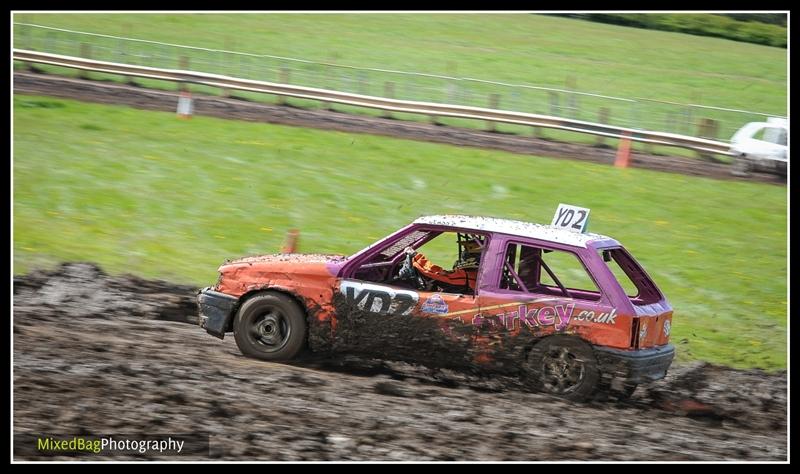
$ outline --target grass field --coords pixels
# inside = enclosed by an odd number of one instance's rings
[[[18,94],[14,99],[14,274],[64,261],[96,261],[112,272],[128,272],[203,286],[214,282],[216,268],[225,258],[278,251],[289,228],[301,229],[300,250],[351,254],[425,213],[464,213],[549,222],[559,201],[592,208],[591,231],[610,235],[622,241],[645,266],[675,306],[674,338],[682,359],[702,359],[735,366],[786,368],[787,308],[787,187],[706,179],[648,171],[371,136],[197,117],[185,122],[170,114]]]

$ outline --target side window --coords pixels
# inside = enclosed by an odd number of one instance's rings
[[[595,301],[600,300],[600,293],[595,283],[577,256],[571,252],[547,249],[512,243],[507,246],[504,267],[501,274],[500,289],[547,295],[560,296]]]
[[[419,290],[463,294],[474,294],[484,249],[488,241],[486,235],[433,230],[416,230],[399,239],[362,262],[352,273],[352,277],[359,280],[410,288]],[[405,251],[410,247],[414,252],[409,253]]]
[[[771,143],[786,146],[787,142],[787,134],[785,129],[778,127],[765,127],[757,132],[753,138]]]
[[[454,232],[448,231],[440,234],[435,238],[416,248],[417,253],[414,257],[414,268],[424,284],[422,290],[460,294],[474,294],[484,249],[488,241],[486,235]]]
[[[385,283],[391,279],[391,273],[397,259],[406,247],[415,245],[429,237],[430,232],[426,231],[413,231],[375,254],[363,262],[359,266],[352,275],[353,278],[361,280],[379,283]]]

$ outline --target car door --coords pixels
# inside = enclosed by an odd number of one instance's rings
[[[463,323],[466,316],[476,314],[478,310],[476,297],[472,295],[412,290],[407,288],[352,279],[343,279],[338,286],[343,301],[337,306],[334,347],[341,351],[359,353],[379,357],[448,365],[461,365],[460,359],[466,355],[472,340],[471,329]]]
[[[617,314],[608,301],[602,295],[593,279],[575,252],[555,245],[511,239],[503,242],[495,251],[499,256],[498,272],[481,285],[478,303],[481,309],[481,319],[475,323],[479,328],[478,345],[485,348],[484,360],[499,366],[507,364],[513,367],[518,364],[532,341],[552,334],[570,332],[581,334],[594,325],[612,325],[616,323]]]
[[[382,358],[406,360],[437,365],[462,365],[472,341],[471,328],[463,326],[462,318],[479,312],[475,295],[421,290],[412,285],[394,281],[393,277],[400,262],[404,257],[392,249],[404,247],[394,243],[385,249],[375,249],[374,254],[386,258],[372,259],[368,258],[356,268],[345,274],[345,278],[339,280],[335,298],[334,349],[343,352],[358,353]],[[417,230],[421,234],[400,241],[411,246],[429,239]],[[385,272],[373,272],[372,269],[387,267]]]

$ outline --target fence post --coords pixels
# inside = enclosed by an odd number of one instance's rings
[[[279,75],[278,82],[282,84],[288,84],[290,80],[290,71],[287,67],[282,67],[279,71]],[[278,105],[286,105],[287,103],[285,96],[278,96]]]
[[[559,108],[560,110],[559,101],[559,94],[553,91],[548,91],[549,103],[550,115],[560,117]]]
[[[567,100],[568,101],[567,106],[569,110],[569,114],[571,118],[576,119],[577,117],[577,99],[575,93],[569,93]],[[572,91],[576,90],[576,81],[574,76],[567,77],[565,82],[567,90]]]
[[[329,65],[320,64],[320,76],[325,77],[326,88],[333,90],[337,89],[336,88],[335,83],[335,74],[332,74],[332,67]],[[322,105],[322,109],[332,111],[333,109],[332,103],[323,100]],[[325,73],[327,70],[327,76]]]
[[[290,229],[287,233],[287,235],[285,243],[281,250],[281,253],[293,253],[297,252],[298,243],[299,237],[299,229]]]
[[[393,99],[395,98],[395,83],[391,81],[387,81],[384,85],[384,95],[386,98]],[[386,109],[383,114],[383,118],[392,118],[392,113]]]
[[[220,66],[221,71],[222,70],[221,74],[227,75],[231,75],[231,69],[229,61],[229,54],[222,52],[220,52],[220,57],[221,55],[222,59]],[[231,98],[231,89],[224,87],[221,90],[221,97],[226,98]]]
[[[607,107],[600,107],[598,117],[598,122],[605,125],[609,124],[610,113],[610,109]],[[596,135],[596,147],[605,147],[605,137],[601,135]]]
[[[691,134],[691,125],[693,122],[693,111],[691,106],[687,106],[684,110],[684,122],[683,133],[687,135]]]
[[[439,121],[439,120],[437,115],[430,115],[430,123],[438,126],[443,124]],[[425,98],[423,97],[414,97],[415,100],[425,100]]]
[[[80,57],[87,59],[91,59],[91,45],[87,43],[81,43],[80,50]],[[83,79],[89,79],[89,72],[85,70],[79,70],[78,74],[78,78]]]
[[[716,120],[708,118],[701,118],[698,122],[697,137],[716,140],[719,132],[719,122]],[[714,160],[713,155],[706,152],[702,152],[698,151],[697,153],[699,157],[708,160]]]
[[[30,32],[28,26],[23,25],[19,27],[21,38],[21,46],[23,49],[34,50],[36,49],[30,44]],[[26,62],[22,62],[22,70],[30,72],[33,71],[32,63]]]
[[[495,110],[499,108],[500,100],[500,94],[494,93],[489,95],[489,109]],[[492,121],[486,121],[486,130],[491,132],[495,132],[497,131],[496,127],[496,123]]]
[[[190,62],[189,57],[184,55],[185,56],[180,56],[179,61],[179,69],[185,71],[189,69]],[[188,92],[189,88],[187,83],[181,82],[179,85],[179,91],[184,92]]]
[[[364,71],[359,71],[358,76],[358,88],[359,94],[368,95],[368,74]]]
[[[55,33],[53,32],[48,32],[45,36],[45,52],[55,53],[57,51],[54,51]]]

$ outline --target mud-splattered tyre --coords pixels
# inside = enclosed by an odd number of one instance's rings
[[[574,401],[582,401],[588,399],[596,390],[600,375],[596,358],[591,347],[583,341],[574,337],[566,336],[552,336],[535,345],[528,354],[524,365],[523,376],[526,385],[531,389]]]
[[[251,297],[243,303],[234,320],[234,335],[237,345],[242,353],[247,356],[264,360],[278,361],[292,359],[303,349],[306,339],[306,323],[304,313],[297,303],[287,296],[276,293],[265,293]]]

